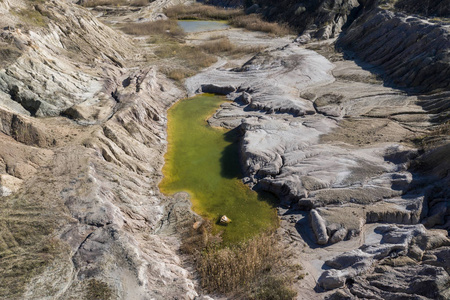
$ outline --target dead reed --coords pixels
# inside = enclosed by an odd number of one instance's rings
[[[196,268],[201,278],[201,286],[207,291],[227,295],[234,298],[257,299],[271,299],[290,300],[297,294],[289,288],[294,278],[290,268],[284,268],[288,270],[283,277],[279,268],[283,266],[282,258],[286,255],[274,233],[267,232],[236,245],[223,245],[218,237],[211,235],[211,226],[206,222],[196,230],[192,230],[183,240],[181,251],[193,255]]]
[[[168,37],[180,39],[184,37],[185,34],[182,28],[178,26],[178,23],[174,20],[159,20],[151,22],[133,23],[126,24],[121,27],[121,30],[128,34],[135,35],[163,35]]]
[[[178,5],[167,8],[164,11],[167,17],[174,19],[187,19],[204,20],[208,19],[219,20],[228,20],[232,18],[240,15],[244,15],[243,10],[239,9],[224,9],[209,5],[194,4],[189,6],[183,5]]]
[[[268,33],[275,36],[283,36],[287,35],[291,33],[291,29],[286,25],[276,23],[272,23],[262,20],[261,16],[256,14],[251,14],[249,15],[236,16],[229,20],[229,24],[236,27],[244,28],[248,30],[255,31],[260,31]]]
[[[87,7],[108,6],[145,6],[149,4],[153,0],[85,0],[80,3],[82,6]]]
[[[286,25],[275,23],[265,22],[260,15],[256,14],[245,15],[244,11],[241,9],[227,9],[219,8],[214,6],[198,4],[188,6],[184,5],[178,5],[165,9],[165,13],[169,18],[176,19],[214,20],[228,20],[231,26],[244,28],[249,30],[265,32],[277,36],[283,36],[291,33],[291,29]]]

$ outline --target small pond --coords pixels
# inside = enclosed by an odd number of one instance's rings
[[[230,243],[240,242],[265,230],[276,227],[278,223],[277,215],[273,205],[275,200],[272,195],[256,193],[241,182],[242,175],[240,169],[237,136],[235,132],[219,128],[212,128],[206,121],[219,107],[226,98],[208,94],[204,94],[191,98],[182,100],[175,104],[168,112],[168,151],[165,157],[165,164],[163,170],[164,178],[160,184],[160,188],[163,193],[170,194],[183,191],[190,193],[193,211],[212,221],[215,233],[222,232],[223,242]],[[221,215],[225,215],[233,221],[226,226],[216,224]]]
[[[199,32],[226,29],[230,27],[226,22],[222,21],[209,21],[187,20],[178,20],[178,25],[187,33]]]

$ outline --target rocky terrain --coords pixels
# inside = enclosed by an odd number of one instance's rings
[[[262,52],[237,68],[215,68],[188,79],[186,84],[191,94],[202,91],[227,94],[233,102],[226,104],[208,121],[212,124],[232,128],[239,127],[242,133],[241,160],[246,176],[244,180],[252,186],[275,193],[281,198],[282,231],[297,249],[302,249],[301,260],[314,278],[311,284],[307,281],[298,285],[318,291],[341,289],[330,297],[334,299],[358,297],[380,299],[414,298],[445,299],[449,297],[448,282],[448,267],[444,262],[448,256],[449,204],[449,162],[445,155],[449,150],[447,126],[449,105],[448,74],[449,28],[415,17],[376,8],[359,16],[339,38],[336,44],[344,53],[336,53],[328,41],[310,43],[305,46],[293,44]],[[305,299],[322,298],[330,293],[312,295],[304,290]],[[420,139],[423,146],[418,148],[412,141]],[[378,226],[368,225],[377,223],[397,224]],[[304,48],[316,49],[322,55]],[[313,233],[304,228],[309,225]]]
[[[127,20],[135,22],[164,18],[162,8],[176,3],[172,1],[156,1],[144,7],[99,7],[88,10],[69,1],[41,1],[3,0],[0,4],[0,188],[0,270],[2,274],[0,297],[11,299],[109,299],[193,299],[202,293],[196,286],[196,276],[178,253],[181,232],[200,218],[189,211],[189,201],[183,194],[172,198],[162,195],[158,189],[166,144],[166,110],[178,99],[201,92],[225,94],[230,100],[209,120],[210,124],[241,130],[240,155],[246,183],[251,187],[272,192],[280,198],[281,227],[278,231],[285,246],[293,251],[293,258],[308,272],[305,278],[294,283],[299,299],[449,299],[450,224],[449,95],[449,25],[431,22],[424,16],[379,8],[375,1],[335,1],[330,9],[331,1],[298,1],[295,15],[281,13],[275,4],[269,15],[262,4],[252,8],[275,19],[296,24],[301,34],[295,41],[232,29],[221,32],[192,34],[186,39],[192,44],[208,39],[211,34],[224,34],[237,45],[260,44],[267,49],[254,56],[231,59],[222,56],[215,65],[186,80],[183,87],[166,78],[146,58],[146,53],[138,41],[106,26]],[[435,9],[444,12],[445,5]]]
[[[90,12],[67,1],[34,2],[5,0],[0,3],[1,43],[0,98],[1,140],[0,159],[2,202],[0,247],[2,280],[0,286],[0,299],[94,299],[95,295],[100,298],[145,299],[185,295],[190,299],[196,295],[193,283],[175,251],[179,242],[173,235],[173,227],[177,222],[178,209],[184,213],[183,220],[189,220],[189,203],[181,199],[168,199],[157,190],[165,147],[165,112],[169,106],[185,94],[148,64],[142,64],[141,54],[127,37],[99,22]]]

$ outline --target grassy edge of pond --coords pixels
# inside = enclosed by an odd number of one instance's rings
[[[231,9],[219,8],[211,5],[199,4],[195,4],[187,6],[181,4],[166,8],[164,12],[170,19],[187,20],[226,20],[232,26],[242,28],[253,31],[262,31],[274,36],[283,36],[291,34],[295,34],[295,31],[286,24],[282,24],[278,23],[265,21],[260,14],[252,14],[246,15],[242,9]]]

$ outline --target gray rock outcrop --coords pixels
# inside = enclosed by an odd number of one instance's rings
[[[441,253],[446,251],[440,247],[450,244],[450,241],[443,232],[427,232],[422,225],[405,226],[386,225],[375,228],[375,234],[381,235],[381,239],[372,241],[363,245],[359,249],[342,254],[324,263],[333,269],[324,271],[317,283],[325,289],[332,289],[347,286],[348,297],[371,297],[377,299],[397,299],[403,297],[425,297],[425,299],[445,299],[449,292],[448,285],[450,281],[450,277],[444,268],[424,263],[420,265],[416,264],[417,257],[411,257],[412,249],[416,247],[421,251]],[[423,243],[422,240],[433,240],[433,243]],[[436,251],[435,248],[441,249]]]
[[[161,195],[157,189],[165,146],[166,109],[185,94],[151,66],[142,66],[137,59],[141,54],[129,38],[99,22],[90,12],[67,1],[38,1],[5,0],[0,2],[0,188],[1,202],[0,235],[2,255],[0,293],[1,299],[90,299],[94,297],[129,299],[169,299],[173,297],[192,299],[197,296],[194,285],[177,252],[180,243],[177,234],[195,222],[195,216],[190,211],[190,202],[181,197],[174,199]]]
[[[338,40],[337,46],[354,52],[359,59],[381,68],[392,83],[398,86],[412,88],[417,88],[423,91],[431,91],[439,89],[449,90],[450,64],[448,59],[450,48],[450,32],[448,26],[443,26],[439,24],[433,24],[423,19],[381,9],[374,9],[356,19]]]
[[[236,91],[227,95],[233,103],[223,104],[208,122],[213,125],[241,129],[240,155],[246,182],[251,186],[275,193],[281,200],[283,226],[288,240],[303,240],[312,247],[310,267],[324,289],[344,288],[335,299],[353,299],[367,295],[376,299],[394,299],[405,296],[444,299],[447,294],[446,285],[449,278],[441,259],[446,255],[446,232],[435,234],[422,225],[439,227],[448,230],[448,172],[447,159],[443,158],[447,143],[445,137],[436,136],[425,154],[406,141],[425,128],[446,120],[449,110],[446,74],[446,28],[413,20],[406,24],[409,19],[398,14],[375,9],[364,12],[343,37],[363,50],[367,48],[367,58],[390,53],[393,69],[408,68],[409,75],[395,77],[409,87],[433,92],[427,95],[410,93],[382,82],[379,77],[370,72],[371,67],[359,61],[360,66],[327,49],[330,45],[318,43],[308,46],[333,59],[333,66],[322,63],[320,69],[316,64],[321,58],[303,50],[301,46],[291,45],[263,52],[236,68],[228,69],[218,66],[187,80],[186,85],[191,96],[204,84],[217,84],[236,87]],[[381,37],[390,27],[383,27],[379,21],[373,35],[365,35],[363,20],[375,15],[397,18],[399,26],[407,26],[409,39],[414,28],[421,28],[429,43],[436,46],[436,53],[423,50],[423,56],[419,55],[421,46],[412,44],[397,49],[389,44],[378,49],[368,41],[375,36]],[[429,78],[420,83],[420,72],[413,71],[413,62],[401,58],[407,54],[417,57],[418,66],[422,58],[437,62]],[[322,259],[334,251],[341,254],[335,259],[326,259],[326,266],[331,270],[316,269]],[[385,264],[394,264],[384,275],[374,274],[373,269]],[[400,283],[391,290],[382,286],[394,277]],[[433,248],[442,258],[423,254]],[[422,257],[430,261],[432,268],[421,265]],[[326,246],[319,259],[313,253]],[[389,223],[398,225],[376,226],[371,223]],[[367,233],[372,226],[377,227],[376,234]],[[365,46],[357,44],[360,39],[368,39]],[[414,76],[418,76],[416,85],[412,83]],[[360,37],[353,35],[353,31],[361,33]],[[366,245],[360,248],[368,234]],[[429,292],[425,287],[428,283],[431,287]],[[377,275],[383,283],[378,284]]]
[[[257,4],[262,8],[257,11],[269,20],[287,23],[291,26],[296,28],[303,36],[308,35],[316,39],[323,39],[334,38],[339,35],[345,25],[355,17],[361,6],[360,1],[354,0],[344,0],[334,1],[326,0],[314,1],[302,0],[293,2],[289,1],[270,2],[265,0],[259,0],[252,2]]]
[[[311,226],[317,239],[317,243],[321,245],[323,245],[328,243],[328,238],[327,230],[325,222],[321,216],[320,216],[316,210],[312,209],[310,213]]]

